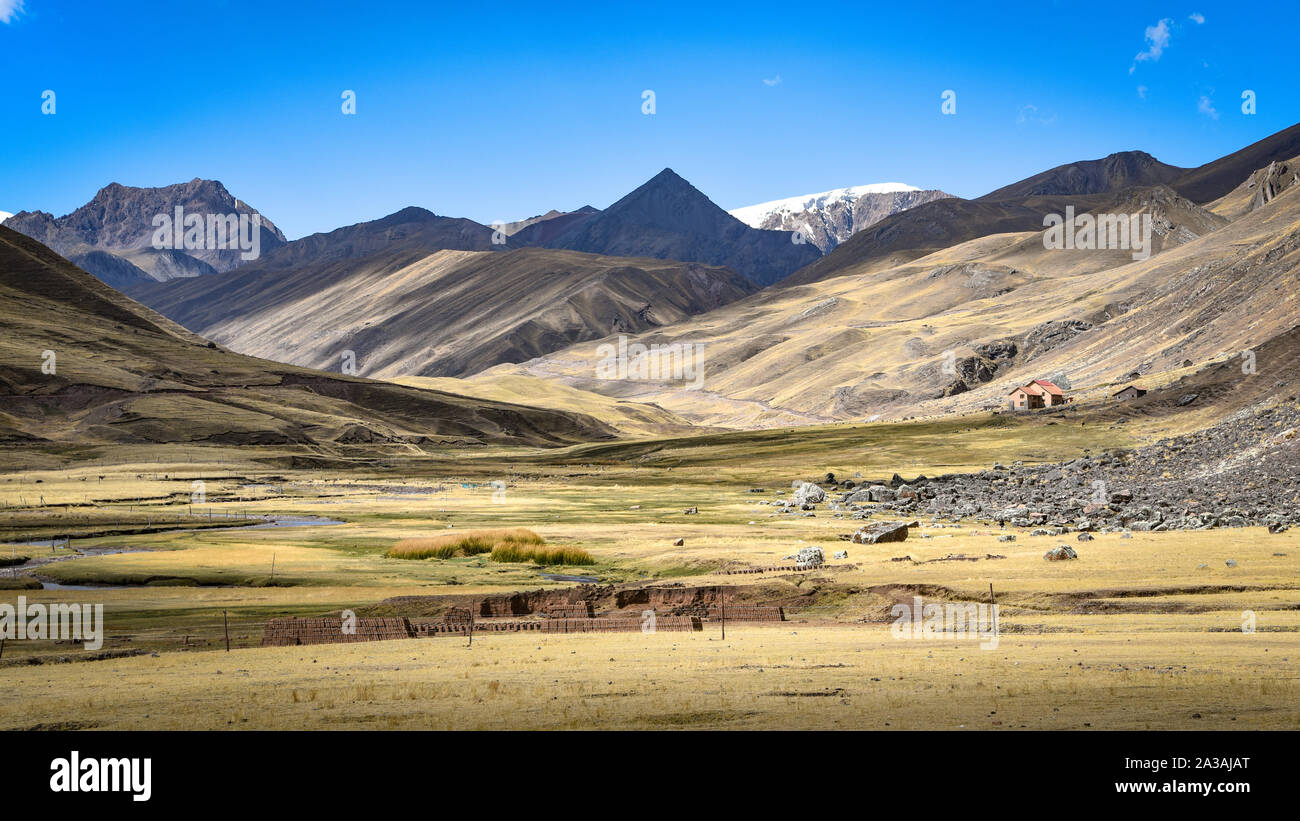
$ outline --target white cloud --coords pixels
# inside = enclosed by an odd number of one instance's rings
[[[1016,123],[1023,126],[1027,123],[1045,125],[1053,124],[1056,120],[1056,115],[1053,113],[1048,116],[1044,116],[1040,115],[1038,107],[1033,104],[1027,104],[1019,107]]]
[[[776,75],[775,77],[771,78],[766,78],[761,81],[765,84],[770,87],[778,85],[783,81],[780,75]]]
[[[1198,112],[1206,115],[1216,120],[1219,119],[1219,114],[1214,107],[1211,99],[1206,95],[1201,95],[1198,102]]]
[[[1196,12],[1189,15],[1189,19],[1193,21],[1199,25],[1204,24],[1206,18],[1200,12]]]
[[[1137,88],[1137,93],[1141,99],[1145,100],[1147,95],[1148,87],[1144,85],[1139,85]]]
[[[1137,62],[1149,61],[1154,62],[1159,60],[1170,41],[1172,33],[1173,20],[1169,18],[1163,18],[1154,25],[1146,28],[1144,34],[1145,40],[1148,45],[1146,50],[1137,54],[1134,59],[1134,63],[1130,69],[1130,75],[1135,71]]]
[[[1,224],[10,217],[14,214],[4,211],[0,211],[0,224]]]
[[[11,22],[16,16],[24,10],[24,0],[0,0],[0,22],[7,24]]]

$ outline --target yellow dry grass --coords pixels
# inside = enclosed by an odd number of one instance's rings
[[[75,539],[74,548],[110,547],[144,551],[77,558],[47,566],[45,575],[66,582],[131,584],[125,589],[0,591],[0,602],[104,602],[107,650],[143,649],[160,655],[27,667],[29,656],[83,658],[80,647],[9,641],[0,673],[10,685],[0,695],[0,728],[44,726],[268,728],[889,727],[1295,728],[1300,637],[1300,531],[1271,535],[1262,529],[1100,535],[1092,542],[1017,533],[1009,544],[986,527],[921,524],[904,543],[868,547],[839,541],[861,523],[835,517],[823,506],[813,518],[780,515],[767,502],[796,475],[814,479],[820,470],[887,476],[903,437],[915,446],[918,472],[935,464],[1079,447],[1087,442],[1026,427],[945,429],[922,424],[811,431],[802,439],[729,435],[657,443],[662,461],[642,463],[628,444],[613,446],[620,461],[514,467],[508,456],[497,463],[506,491],[427,466],[418,471],[350,476],[303,470],[267,472],[205,463],[84,468],[0,477],[0,499],[41,493],[63,505],[92,501],[104,517],[124,508],[178,513],[194,479],[205,477],[208,511],[329,517],[345,524]],[[473,651],[451,638],[308,648],[258,648],[262,623],[273,617],[387,609],[386,598],[425,594],[485,594],[563,585],[537,567],[495,563],[482,556],[427,562],[389,559],[385,552],[407,539],[459,540],[477,531],[525,528],[548,543],[586,550],[598,563],[582,572],[602,582],[657,581],[734,585],[784,599],[791,622],[773,625],[728,625],[726,644],[713,623],[702,634],[476,635]],[[888,631],[891,604],[902,600],[985,601],[992,584],[1002,611],[1003,634],[995,651],[967,640],[899,642]],[[852,568],[796,574],[712,575],[717,567],[767,566],[806,545],[848,550]],[[1080,552],[1076,562],[1045,562],[1042,553],[1065,540]],[[228,613],[235,652],[223,653],[222,612]],[[206,585],[199,587],[140,586],[148,580]],[[976,561],[936,561],[952,554]],[[1242,633],[1249,616],[1258,633]]]
[[[896,640],[885,625],[729,625],[725,642],[715,626],[702,633],[476,636],[472,649],[459,639],[403,640],[377,643],[172,654],[82,664],[6,669],[7,687],[0,691],[0,729],[69,725],[108,729],[668,729],[680,728],[935,729],[1295,729],[1300,727],[1300,684],[1295,675],[1295,634],[1170,633],[1129,631],[1122,622],[1103,634],[1004,635],[997,649],[981,650],[975,641]]]
[[[543,545],[545,541],[533,531],[523,528],[476,530],[465,533],[448,533],[430,537],[404,538],[386,552],[388,558],[416,559],[466,557],[484,553],[490,553],[500,548]]]

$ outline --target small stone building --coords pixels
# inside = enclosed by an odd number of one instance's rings
[[[1112,394],[1113,398],[1122,401],[1137,398],[1145,395],[1148,391],[1140,388],[1134,385],[1130,385]]]

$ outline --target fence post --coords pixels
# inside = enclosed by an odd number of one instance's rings
[[[725,641],[725,626],[726,622],[725,603],[725,588],[720,589],[721,605],[721,623],[722,633],[721,638]]]

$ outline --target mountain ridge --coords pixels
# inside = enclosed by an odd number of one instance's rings
[[[178,207],[186,214],[211,215],[257,215],[261,218],[256,241],[259,252],[269,252],[287,241],[276,224],[242,201],[234,197],[220,181],[195,178],[187,182],[158,187],[135,187],[113,182],[99,189],[90,201],[60,218],[44,211],[22,211],[5,220],[5,226],[34,238],[114,286],[136,280],[162,280],[227,271],[243,263],[243,251],[236,247],[183,249],[154,247],[155,217],[165,216],[170,223]]]

